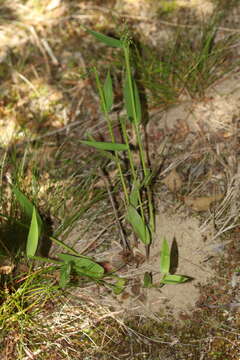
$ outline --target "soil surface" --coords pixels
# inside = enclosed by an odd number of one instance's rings
[[[111,287],[83,281],[69,296],[76,295],[78,301],[66,308],[47,311],[48,327],[53,329],[53,344],[55,344],[55,332],[64,334],[54,349],[67,348],[66,343],[77,330],[69,328],[69,338],[65,340],[65,329],[55,330],[66,319],[70,319],[87,336],[91,327],[100,332],[100,347],[105,349],[101,359],[108,360],[110,353],[132,359],[135,344],[131,337],[140,329],[144,334],[139,342],[143,356],[135,359],[145,359],[152,344],[158,359],[160,344],[165,345],[163,359],[239,360],[240,297],[239,292],[240,171],[239,164],[240,92],[240,72],[236,66],[204,89],[203,94],[194,96],[183,85],[174,102],[164,104],[155,99],[150,89],[146,89],[149,122],[142,129],[151,167],[156,173],[153,189],[154,206],[156,213],[156,231],[147,260],[145,247],[134,239],[131,231],[123,220],[132,250],[130,254],[124,253],[109,197],[103,195],[92,207],[88,206],[97,191],[106,195],[106,187],[97,170],[102,164],[97,157],[88,162],[88,151],[78,143],[90,133],[97,138],[106,136],[106,125],[100,110],[98,95],[88,67],[94,57],[104,69],[107,63],[116,64],[116,108],[111,115],[114,122],[123,107],[117,58],[87,35],[82,25],[111,34],[125,21],[139,40],[151,46],[160,54],[165,43],[172,40],[176,29],[192,29],[199,26],[197,22],[212,18],[217,1],[200,0],[152,1],[137,0],[95,1],[45,1],[38,6],[32,1],[4,2],[6,15],[0,28],[0,75],[4,79],[0,104],[0,140],[3,162],[8,153],[14,158],[14,146],[21,151],[19,158],[29,158],[24,146],[37,144],[33,161],[26,171],[24,188],[31,189],[36,185],[32,179],[32,171],[39,172],[39,208],[46,208],[53,227],[67,224],[58,238],[81,254],[90,256],[103,265],[107,273],[113,270],[127,282],[122,294],[115,295]],[[171,273],[188,276],[192,280],[183,284],[158,286],[161,279],[159,263],[162,241],[165,237],[171,247]],[[224,38],[229,34],[239,35],[240,5],[228,11],[219,28],[216,40]],[[144,287],[145,272],[151,273],[155,287],[149,288]],[[234,62],[240,55],[239,40],[231,50]],[[120,331],[122,324],[133,318],[132,330]],[[16,175],[10,164],[6,166],[7,180]],[[119,326],[115,332],[114,326],[104,322],[105,318],[114,319]],[[55,244],[48,255],[54,257],[60,250]],[[110,180],[115,186],[115,169],[110,168]],[[84,215],[80,216],[87,192],[88,197]],[[161,324],[161,329],[151,323],[152,318]],[[88,176],[92,179],[90,184],[82,180]],[[82,351],[82,343],[73,356]],[[88,356],[89,346],[84,359],[97,358]],[[45,319],[45,315],[40,315],[39,322]],[[121,200],[121,193],[115,197]],[[57,354],[55,359],[63,359]],[[96,348],[91,352],[96,355]]]

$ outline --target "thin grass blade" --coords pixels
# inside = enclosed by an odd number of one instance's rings
[[[151,172],[148,168],[147,170],[147,174],[145,175],[141,184],[141,187],[145,187],[150,185],[154,178],[154,174],[155,176],[154,172]]]

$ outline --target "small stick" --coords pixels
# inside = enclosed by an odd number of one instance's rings
[[[54,66],[55,64],[55,66],[59,65],[59,62],[53,52],[49,44],[46,39],[41,39],[41,42],[46,51],[50,58]]]

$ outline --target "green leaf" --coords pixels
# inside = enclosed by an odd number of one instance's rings
[[[32,217],[33,207],[33,205],[29,200],[16,186],[12,185],[13,191],[16,197],[16,198],[19,203],[21,208],[25,215],[29,220],[30,221]]]
[[[144,178],[141,184],[141,187],[149,186],[151,183],[154,177],[154,173],[152,172],[148,169],[147,170],[146,176],[144,176]]]
[[[132,226],[134,231],[142,242],[146,245],[150,243],[150,234],[148,228],[145,224],[142,218],[139,214],[137,210],[130,204],[127,211],[126,219]]]
[[[137,208],[137,207],[139,203],[140,194],[139,191],[140,187],[140,183],[138,179],[133,181],[132,189],[129,197],[129,201],[132,206],[136,208]]]
[[[71,265],[73,263],[70,262],[64,262],[66,263],[62,264],[60,272],[60,278],[59,285],[63,290],[70,281],[71,267]]]
[[[16,186],[12,185],[12,188],[17,200],[19,203],[21,208],[26,217],[29,221],[30,222],[32,218],[32,215],[34,206],[30,201]],[[43,228],[43,222],[37,210],[35,208],[37,220],[40,233],[42,232]]]
[[[95,31],[89,29],[85,29],[86,31],[92,35],[99,41],[111,47],[120,48],[124,47],[123,46],[122,42],[119,40],[112,37],[107,36]]]
[[[119,295],[124,289],[126,282],[126,280],[122,278],[118,278],[118,279],[114,286],[113,290],[114,294]]]
[[[148,272],[145,272],[144,277],[144,287],[147,288],[151,288],[153,284],[152,281],[152,274]]]
[[[36,255],[35,254],[38,246],[38,242],[40,234],[37,218],[36,214],[36,210],[35,207],[33,207],[32,218],[28,235],[27,242],[26,250],[26,254],[28,257]]]
[[[58,254],[59,258],[65,262],[72,262],[72,268],[80,275],[87,276],[92,278],[99,279],[103,277],[104,273],[104,268],[100,265],[93,261],[93,260],[76,256],[67,254]]]
[[[91,146],[97,149],[109,151],[123,151],[128,150],[128,145],[126,144],[113,143],[107,142],[88,141],[81,141],[83,144]]]
[[[168,274],[170,269],[170,251],[168,243],[166,239],[164,238],[163,240],[160,257],[160,270],[162,274]]]
[[[183,283],[190,280],[190,278],[186,276],[180,275],[176,275],[166,274],[161,281],[161,284],[178,284]]]
[[[138,125],[141,121],[142,116],[141,105],[139,94],[139,92],[137,86],[137,85],[134,79],[133,80],[133,85],[134,99],[135,103],[136,117],[136,118]]]
[[[124,83],[123,93],[125,106],[129,120],[132,122],[134,118],[133,109],[131,94],[130,90],[129,81],[128,77],[126,76]]]
[[[138,125],[141,121],[141,106],[139,94],[138,90],[137,85],[134,79],[131,79],[132,83],[133,95],[133,99],[131,95],[131,90],[129,82],[129,78],[126,76],[123,89],[124,101],[128,117],[131,122],[134,120],[134,110],[135,108],[136,119],[135,119]]]
[[[108,71],[107,75],[103,88],[103,90],[105,102],[107,112],[110,112],[112,108],[113,102],[113,94],[112,81],[110,73],[110,71]]]

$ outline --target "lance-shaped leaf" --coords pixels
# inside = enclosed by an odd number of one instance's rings
[[[135,120],[136,120],[137,124],[141,122],[141,106],[139,94],[138,89],[136,83],[134,79],[130,79],[126,76],[124,83],[124,87],[123,91],[124,97],[124,101],[128,117],[131,122]],[[129,82],[131,81],[132,82],[133,98],[131,95],[131,88]],[[135,110],[136,119],[134,119],[134,108]]]
[[[133,183],[131,191],[129,198],[129,201],[132,206],[136,208],[137,208],[137,207],[139,203],[140,194],[139,192],[140,186],[140,182],[137,178],[137,180],[134,180]]]
[[[16,186],[12,185],[12,188],[17,200],[18,201],[23,212],[26,217],[29,221],[29,223],[32,219],[33,210],[34,206],[31,202]],[[42,232],[43,228],[43,222],[36,208],[35,207],[36,216],[40,233]]]
[[[133,115],[134,117],[133,111],[133,107],[131,95],[129,83],[129,81],[128,77],[126,77],[124,82],[123,93],[125,106],[129,120],[132,122],[133,120]]]
[[[39,235],[40,237],[40,231],[37,219],[35,206],[33,208],[32,217],[29,231],[27,240],[26,253],[26,254],[28,257],[33,256],[35,255],[38,245]]]
[[[112,108],[113,102],[113,94],[112,81],[110,73],[110,71],[108,71],[106,79],[104,84],[103,89],[105,104],[107,112],[110,112]]]
[[[135,80],[133,78],[133,88],[135,104],[136,114],[136,120],[138,124],[141,122],[142,115],[141,106],[140,98],[138,88]]]
[[[111,47],[120,48],[124,47],[123,46],[122,42],[119,40],[112,37],[107,36],[98,32],[88,29],[85,30],[92,35],[99,41]]]
[[[160,272],[163,274],[168,274],[170,269],[170,251],[168,243],[166,239],[164,238],[163,240],[160,257]]]
[[[148,245],[150,242],[150,233],[148,228],[142,218],[139,214],[137,210],[130,204],[127,211],[126,219],[132,226],[134,231],[141,241],[146,245]]]
[[[81,141],[82,144],[88,145],[100,150],[111,151],[123,151],[128,150],[128,145],[126,144],[115,143],[107,142],[88,141]]]
[[[189,277],[181,275],[176,275],[166,274],[161,281],[161,284],[178,284],[183,283],[187,281],[191,280]]]
[[[91,277],[96,279],[100,279],[103,277],[104,273],[104,269],[102,266],[90,259],[80,257],[72,255],[66,254],[58,254],[59,258],[65,262],[72,262],[72,267],[79,275]]]
[[[25,216],[27,217],[29,221],[31,220],[33,211],[33,205],[29,200],[16,186],[12,185],[12,188],[15,195]]]

